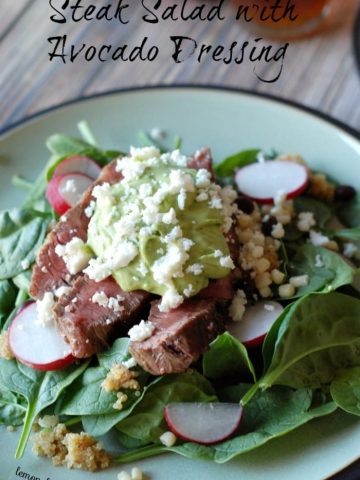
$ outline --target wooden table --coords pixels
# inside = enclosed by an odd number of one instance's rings
[[[360,130],[360,79],[352,48],[352,33],[356,7],[360,0],[338,0],[342,5],[344,20],[338,28],[306,40],[291,42],[285,59],[283,71],[278,81],[274,83],[266,83],[258,79],[253,71],[253,65],[226,65],[206,59],[199,64],[194,57],[176,65],[171,59],[169,35],[183,35],[193,37],[199,44],[206,43],[229,45],[234,39],[240,44],[249,38],[249,34],[234,18],[234,5],[228,0],[224,1],[226,20],[221,22],[164,22],[154,25],[142,21],[141,16],[145,13],[140,0],[130,0],[131,21],[125,26],[118,21],[85,21],[62,24],[51,22],[48,17],[53,13],[47,1],[37,0],[1,0],[0,38],[0,128],[16,122],[42,109],[76,98],[113,89],[143,85],[184,83],[211,84],[243,88],[279,96],[315,108],[340,120],[355,128]],[[46,39],[53,36],[67,34],[69,42],[80,44],[134,44],[145,36],[149,36],[149,40],[163,47],[157,59],[151,63],[141,62],[105,62],[80,60],[64,65],[59,57],[50,63],[48,53],[51,46]],[[277,66],[263,63],[258,67],[258,73],[267,78],[273,76]],[[91,3],[106,5],[109,0],[99,0]],[[54,0],[53,4],[59,8],[64,2]],[[86,6],[91,0],[82,0]]]
[[[44,109],[72,99],[119,88],[160,84],[190,83],[236,87],[274,95],[312,107],[360,130],[360,78],[352,47],[352,35],[356,9],[359,5],[360,0],[340,0],[345,17],[338,27],[312,38],[291,42],[282,73],[278,81],[274,83],[265,83],[257,78],[251,65],[226,65],[206,60],[200,63],[193,58],[177,65],[171,61],[168,49],[164,48],[157,59],[151,63],[137,62],[132,63],[87,61],[83,60],[64,65],[60,59],[50,62],[48,37],[66,34],[71,42],[93,44],[134,44],[147,35],[157,45],[169,45],[169,35],[183,35],[192,37],[199,43],[228,45],[235,40],[240,44],[245,41],[254,39],[243,27],[233,20],[233,7],[230,0],[225,0],[225,10],[227,20],[215,23],[201,22],[181,22],[152,25],[144,23],[141,19],[143,12],[140,0],[130,0],[132,17],[128,25],[121,25],[118,21],[108,22],[86,22],[59,24],[50,21],[49,17],[52,13],[48,3],[41,0],[1,0],[0,33],[0,128],[8,126]],[[342,480],[354,480],[360,478],[360,463],[340,474]],[[263,64],[258,73],[265,78],[273,77],[276,67]],[[98,0],[97,4],[107,4],[108,0]]]

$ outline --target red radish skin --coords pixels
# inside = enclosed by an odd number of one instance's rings
[[[90,158],[85,156],[76,155],[67,158],[62,161],[54,170],[53,177],[66,174],[73,173],[80,173],[85,175],[95,180],[97,179],[100,174],[102,169],[94,160]]]
[[[48,184],[46,196],[50,204],[59,215],[63,215],[65,213],[79,201],[82,195],[93,182],[93,179],[85,175],[78,173],[70,173],[72,174],[59,175],[52,178]],[[75,187],[75,191],[70,190],[65,188],[71,181]]]
[[[170,430],[179,438],[196,443],[204,445],[208,445],[218,443],[231,437],[239,429],[243,414],[243,409],[240,404],[230,403],[171,403],[164,408],[164,417]]]
[[[70,347],[61,336],[57,329],[55,324],[51,322],[49,325],[43,326],[37,323],[38,317],[35,302],[29,302],[23,308],[19,310],[12,322],[9,329],[9,345],[15,357],[22,363],[32,368],[43,371],[57,370],[65,368],[76,360],[72,355]]]
[[[229,323],[227,327],[228,331],[243,344],[248,347],[255,347],[262,344],[268,332],[283,310],[283,307],[280,303],[272,301],[261,301],[247,308],[243,317],[240,321]]]
[[[280,191],[284,191],[288,200],[302,194],[306,190],[309,181],[308,172],[305,166],[293,162],[272,160],[274,161],[269,161],[254,163],[238,170],[235,176],[235,182],[240,192],[259,203],[270,204],[274,203],[274,199]]]

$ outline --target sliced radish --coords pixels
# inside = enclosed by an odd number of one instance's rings
[[[67,158],[62,161],[56,168],[53,173],[53,177],[70,173],[81,173],[93,179],[97,179],[101,172],[101,168],[95,161],[90,158],[85,156],[76,155]]]
[[[279,303],[274,301],[261,301],[247,308],[243,317],[240,321],[229,323],[227,327],[228,331],[241,342],[245,345],[249,347],[260,345],[262,343],[271,327],[283,310],[283,306]]]
[[[220,442],[228,438],[235,433],[239,426],[242,418],[243,410],[239,404],[235,403],[171,403],[165,407],[164,413],[165,419],[170,429],[175,435],[184,440],[206,445]]]
[[[65,212],[78,203],[86,189],[93,183],[93,179],[83,174],[77,173],[70,173],[72,174],[59,175],[52,178],[49,183],[47,189],[46,196],[50,204],[59,215],[63,215]]]
[[[22,363],[32,368],[45,371],[62,369],[74,361],[70,347],[64,340],[58,331],[54,322],[50,322],[44,326],[37,323],[38,319],[38,315],[35,301],[27,304],[20,310],[11,323],[9,331],[9,344],[12,351],[16,358]]]
[[[235,176],[235,181],[240,192],[256,201],[263,203],[272,203],[279,192],[284,192],[288,199],[296,196],[300,194],[306,189],[308,182],[308,170],[302,165],[288,161],[278,161],[274,160],[250,164],[238,170]]]

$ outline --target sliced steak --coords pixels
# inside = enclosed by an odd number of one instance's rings
[[[45,292],[52,291],[61,286],[67,286],[72,284],[77,275],[74,276],[70,275],[63,260],[55,253],[55,249],[58,244],[64,245],[70,241],[73,237],[78,237],[85,241],[87,240],[87,230],[90,219],[86,215],[84,210],[89,205],[93,188],[97,185],[105,182],[112,183],[118,182],[121,178],[121,174],[115,171],[116,163],[116,159],[102,170],[100,177],[90,186],[84,194],[79,204],[71,208],[48,235],[44,244],[40,250],[37,257],[37,262],[34,268],[30,288],[30,293],[33,298],[42,298]]]
[[[116,338],[127,335],[129,328],[140,320],[143,314],[147,315],[150,304],[149,300],[151,296],[148,292],[140,291],[124,292],[111,276],[98,283],[81,274],[76,280],[68,293],[60,297],[54,308],[55,317],[60,332],[71,347],[73,355],[78,358],[88,357],[109,347]],[[109,298],[122,297],[119,303],[120,310],[101,305],[93,301],[93,295],[99,292],[103,293]]]
[[[222,316],[217,309],[216,302],[197,298],[187,300],[177,308],[166,313],[160,312],[158,308],[159,301],[152,301],[149,319],[155,326],[155,331],[151,337],[141,342],[132,342],[129,350],[140,366],[152,374],[159,375],[183,372],[207,350],[209,343],[225,330]]]
[[[204,169],[208,170],[211,174],[212,175],[212,179],[213,181],[215,177],[214,175],[212,158],[211,151],[209,148],[204,148],[200,150],[199,150],[191,157],[190,158],[188,162],[188,167],[198,170],[200,169]]]

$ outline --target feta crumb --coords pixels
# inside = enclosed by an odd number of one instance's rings
[[[177,198],[177,200],[178,206],[180,210],[184,210],[185,208],[187,195],[185,190],[183,189],[182,188]]]
[[[145,262],[140,262],[139,266],[136,268],[137,272],[139,272],[141,276],[146,276],[148,272],[148,269],[144,263]]]
[[[89,204],[85,209],[84,211],[86,216],[89,218],[91,218],[93,216],[96,206],[96,202],[93,200],[91,200]]]
[[[325,265],[325,264],[320,254],[317,254],[315,258],[315,267],[320,268],[324,267]]]
[[[313,212],[302,212],[298,214],[298,219],[297,226],[298,230],[302,232],[306,232],[310,231],[311,227],[315,226],[316,224],[316,220],[315,220]]]
[[[310,243],[315,246],[325,246],[330,240],[327,236],[323,235],[319,232],[313,231],[315,230],[310,230]]]
[[[236,293],[229,308],[229,315],[232,320],[232,321],[237,322],[241,320],[242,319],[245,312],[247,301],[246,295],[244,291],[239,289]]]
[[[214,257],[217,258],[218,258],[223,256],[223,252],[220,250],[215,250],[214,253]]]
[[[206,192],[202,192],[197,195],[196,200],[198,202],[200,202],[208,200],[208,194]]]
[[[223,208],[223,204],[221,198],[217,197],[214,196],[210,201],[209,204],[210,208],[217,209],[221,209]]]
[[[138,467],[133,467],[131,471],[131,479],[134,480],[143,480],[143,474],[142,470]]]
[[[285,231],[282,224],[280,223],[278,223],[272,227],[271,236],[274,238],[279,239],[284,237],[285,235]]]
[[[117,476],[117,480],[132,480],[131,476],[125,471],[121,471]]]
[[[348,258],[352,258],[358,251],[358,247],[356,244],[349,242],[344,244],[343,252],[344,256]]]
[[[137,363],[134,357],[132,357],[126,361],[122,362],[122,364],[125,368],[130,369],[135,367],[136,365],[137,367]]]
[[[298,288],[307,286],[309,282],[309,276],[307,275],[301,275],[297,276],[294,276],[289,279],[289,283],[295,287]]]
[[[187,273],[191,273],[195,275],[199,275],[203,272],[204,266],[201,264],[197,263],[195,264],[189,265],[186,270]]]
[[[164,433],[159,437],[160,442],[167,447],[171,447],[174,446],[177,440],[177,438],[172,432],[168,431]]]
[[[179,221],[177,221],[176,213],[173,207],[167,213],[163,214],[162,218],[162,222],[166,224],[175,224]]]
[[[198,170],[197,169],[195,183],[198,188],[206,188],[210,186],[211,182],[211,173],[206,169],[202,168]]]
[[[167,312],[178,307],[183,301],[184,297],[177,292],[174,288],[169,288],[162,297],[161,302],[158,308],[160,312]]]
[[[132,342],[139,341],[143,341],[152,336],[153,333],[155,329],[155,325],[152,323],[147,321],[141,320],[141,321],[138,325],[134,325],[129,331],[128,334]]]
[[[59,422],[59,418],[55,415],[44,415],[44,416],[39,418],[38,421],[39,426],[42,428],[51,428],[56,426]]]
[[[54,292],[54,294],[56,298],[60,298],[63,295],[68,294],[71,289],[70,287],[66,286],[60,286],[62,287],[58,287]]]
[[[194,288],[193,290],[193,286],[194,285],[190,284],[183,290],[183,292],[186,297],[190,297],[192,292],[193,292]]]
[[[36,308],[38,315],[36,322],[36,324],[44,327],[48,324],[53,322],[54,320],[53,308],[55,304],[54,296],[52,292],[45,292],[45,293],[42,299],[36,301]]]
[[[73,237],[67,244],[63,245],[58,244],[55,248],[55,253],[64,260],[66,267],[70,274],[74,275],[83,270],[89,262],[92,257],[91,251],[79,237]]]
[[[115,312],[120,312],[124,310],[124,307],[120,305],[121,301],[123,301],[123,297],[120,296],[122,295],[117,295],[117,297],[108,297],[105,293],[104,291],[97,291],[92,297],[91,301],[94,303],[98,304],[100,306],[111,309]],[[111,321],[109,318],[110,322],[111,324]]]
[[[20,264],[22,269],[25,270],[27,270],[30,266],[30,261],[27,259],[23,259],[25,260],[22,260]]]
[[[225,268],[234,269],[235,267],[233,261],[230,256],[225,256],[220,258],[220,265]]]

